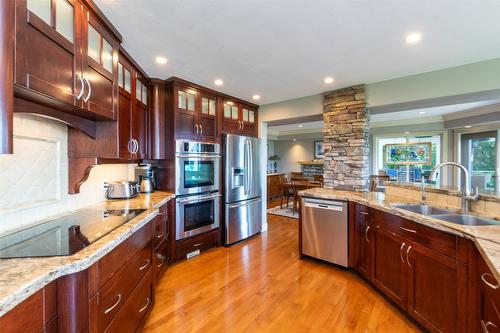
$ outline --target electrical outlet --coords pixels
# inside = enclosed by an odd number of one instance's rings
[[[109,187],[109,182],[107,180],[103,180],[103,186],[102,188],[105,192]]]

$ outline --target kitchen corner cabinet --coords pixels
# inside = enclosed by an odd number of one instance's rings
[[[16,12],[15,70],[14,81],[17,96],[43,104],[60,107],[62,111],[72,110],[76,114],[98,119],[113,119],[117,103],[116,68],[120,38],[111,33],[106,26],[96,19],[86,6],[77,0],[47,0],[41,1],[15,0]]]
[[[456,236],[442,232],[379,210],[356,204],[354,210],[353,241],[354,269],[368,280],[383,294],[390,299],[415,320],[431,332],[466,332],[468,315],[467,306],[468,299],[467,282],[469,274],[467,259],[463,257],[465,242]]]
[[[227,99],[223,99],[222,104],[222,132],[230,134],[245,135],[257,137],[258,136],[257,123],[257,116],[258,112],[255,108],[242,103]]]
[[[190,87],[174,83],[172,87],[172,97],[175,126],[174,127],[174,135],[176,139],[185,139],[214,142],[216,139],[216,96],[206,93]]]

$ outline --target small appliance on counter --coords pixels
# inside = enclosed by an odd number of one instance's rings
[[[143,176],[140,176],[140,192],[143,193],[150,193],[154,192],[154,188],[153,181],[150,177]]]
[[[135,168],[135,180],[141,187],[141,192],[144,193],[150,193],[157,189],[157,186],[153,167],[149,164],[143,163],[139,163]],[[142,188],[142,183],[143,179],[147,179],[145,183],[145,186],[150,188],[151,189],[147,192],[143,191]],[[147,186],[146,183],[150,183]]]
[[[137,182],[133,181],[127,181],[115,181],[107,183],[107,189],[105,195],[107,199],[128,199],[136,197],[140,193],[140,188]]]

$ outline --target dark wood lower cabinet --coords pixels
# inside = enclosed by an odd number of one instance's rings
[[[195,236],[184,240],[176,241],[174,247],[174,252],[173,259],[174,261],[186,259],[187,254],[198,250],[201,252],[205,251],[213,247],[219,246],[219,242],[220,236],[219,229],[215,229],[206,233]]]
[[[371,282],[387,296],[402,308],[406,309],[406,280],[407,278],[403,250],[404,252],[405,240],[400,236],[376,226],[374,230],[372,258],[372,267]]]
[[[466,331],[467,323],[467,266],[468,265],[412,242],[407,261],[408,283],[408,293],[407,312],[416,320],[429,330],[435,332],[457,332]]]
[[[470,253],[474,247],[472,243],[457,236],[422,226],[416,223],[388,213],[356,204],[355,208],[350,209],[351,219],[350,225],[354,233],[350,239],[354,241],[351,265],[357,272],[368,280],[384,295],[398,306],[423,327],[432,332],[462,332],[471,331],[470,327],[480,329],[481,324],[474,325],[469,322],[479,316],[474,314],[481,308],[487,309],[482,322],[491,322],[489,332],[500,322],[497,316],[498,311],[489,309],[487,304],[500,304],[482,298],[485,306],[474,303],[473,291],[469,279],[480,279],[474,276],[468,264]]]

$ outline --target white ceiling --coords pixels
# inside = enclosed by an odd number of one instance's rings
[[[268,133],[272,135],[300,134],[301,133],[320,133],[323,127],[323,121],[314,121],[312,122],[306,122],[302,123],[292,124],[273,126],[268,126]],[[297,127],[300,125],[301,127]]]
[[[500,33],[500,0],[346,0],[237,0],[94,0],[124,37],[123,46],[152,77],[166,78],[174,75],[212,88],[214,78],[223,78],[224,84],[220,91],[248,100],[256,93],[261,95],[260,105],[318,93],[323,91],[359,83],[368,83],[500,57],[500,43],[496,42]],[[404,43],[405,34],[418,30],[424,35],[420,44],[409,46]],[[165,55],[169,62],[166,66],[157,65],[154,60],[157,55]],[[324,76],[333,76],[336,81],[331,85],[324,85]]]

